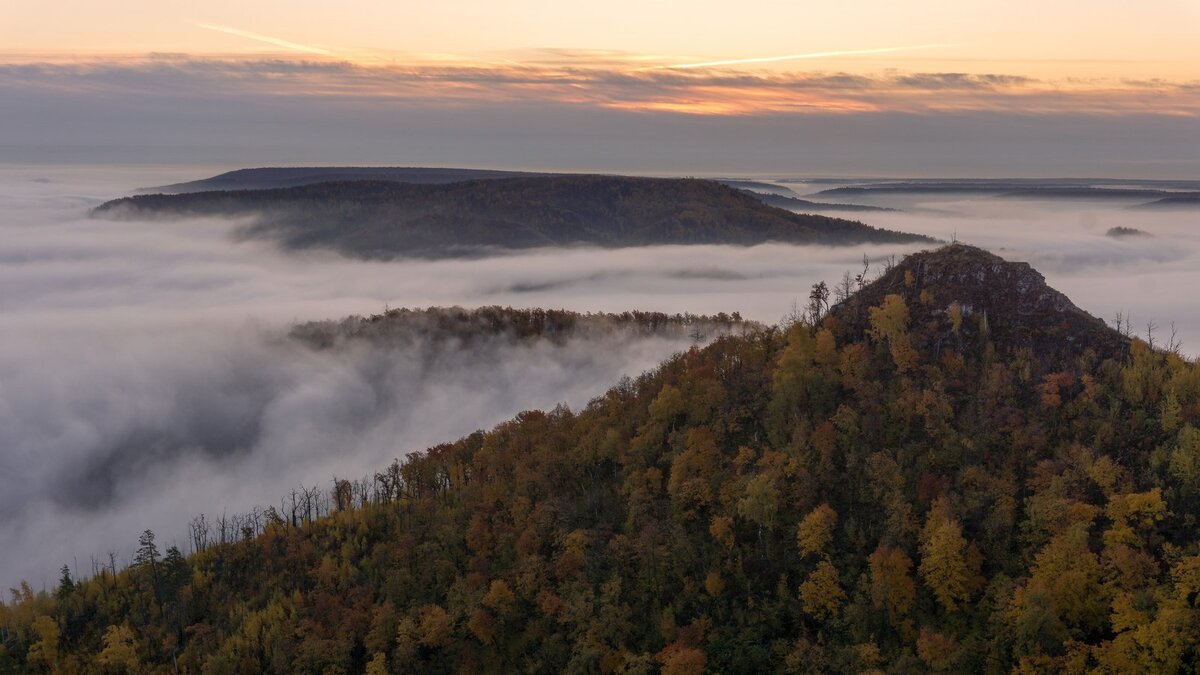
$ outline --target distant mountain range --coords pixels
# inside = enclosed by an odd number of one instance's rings
[[[293,187],[140,195],[109,201],[92,212],[105,217],[151,218],[213,216],[252,219],[246,230],[247,235],[276,239],[290,249],[329,248],[354,257],[380,259],[405,256],[436,257],[475,255],[489,250],[578,245],[617,247],[674,244],[720,244],[751,245],[769,242],[834,245],[931,242],[929,237],[875,228],[856,221],[798,213],[766,205],[759,196],[709,180],[582,175],[534,175],[449,182],[453,175],[445,173],[438,178],[427,174],[420,183],[363,179],[305,184]],[[310,180],[314,173],[296,173],[291,180]]]

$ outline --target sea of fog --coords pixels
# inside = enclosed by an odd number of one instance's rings
[[[0,588],[26,578],[37,587],[52,584],[62,563],[89,573],[92,558],[128,560],[141,530],[154,528],[163,544],[184,544],[188,519],[272,503],[298,485],[327,485],[333,476],[360,477],[407,453],[501,422],[524,409],[583,405],[625,375],[635,376],[689,343],[663,338],[591,337],[559,346],[497,344],[484,356],[465,349],[432,365],[409,353],[366,348],[315,352],[282,338],[299,321],[375,313],[389,307],[512,305],[594,311],[740,312],[748,318],[776,323],[821,279],[833,283],[868,257],[876,262],[915,250],[901,245],[840,248],[767,245],[746,248],[709,246],[608,250],[538,250],[474,260],[361,262],[323,253],[288,254],[265,242],[237,240],[234,221],[129,222],[88,219],[88,208],[138,187],[199,177],[212,172],[190,168],[150,169],[0,167]],[[1010,259],[1030,261],[1082,308],[1107,319],[1122,311],[1140,328],[1153,321],[1165,337],[1173,322],[1186,352],[1200,352],[1200,228],[1197,212],[1136,212],[1119,203],[928,197],[887,200],[904,212],[856,214],[871,224],[984,246]],[[1137,227],[1153,237],[1116,240],[1104,235],[1113,226]]]

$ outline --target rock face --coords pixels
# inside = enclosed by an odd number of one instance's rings
[[[979,248],[955,243],[936,250],[914,253],[830,312],[840,330],[860,335],[869,327],[868,308],[880,305],[889,294],[903,297],[911,315],[910,328],[916,340],[935,352],[949,346],[960,348],[971,342],[989,342],[1001,354],[1028,350],[1031,358],[1060,361],[1092,352],[1099,358],[1117,357],[1128,348],[1128,340],[1104,322],[1074,305],[1064,294],[1047,285],[1044,277],[1027,263],[1011,262]]]

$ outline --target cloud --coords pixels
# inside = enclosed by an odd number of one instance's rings
[[[711,115],[758,115],[779,113],[880,111],[929,115],[949,111],[1003,111],[1011,113],[1152,114],[1200,116],[1200,95],[1194,82],[1095,80],[1050,81],[1009,74],[921,73],[886,72],[874,75],[800,71],[764,72],[706,67],[702,64],[632,69],[603,61],[598,65],[569,61],[566,65],[513,63],[463,64],[433,62],[395,65],[369,65],[330,61],[192,59],[185,57],[161,57],[144,61],[0,65],[0,86],[30,90],[68,90],[144,94],[154,91],[203,92],[204,96],[338,97],[388,104],[448,107],[534,101],[552,104],[645,111],[666,110]]]
[[[733,69],[631,71],[631,57],[568,55],[540,61],[475,65],[443,61],[393,65],[366,65],[327,59],[199,59],[176,55],[107,60],[0,64],[0,94],[6,123],[0,126],[0,156],[9,162],[210,163],[225,165],[291,163],[390,163],[678,173],[724,173],[747,171],[873,175],[919,172],[929,174],[1113,175],[1168,176],[1200,165],[1200,85],[1183,82],[1107,81],[1052,82],[1001,73],[884,72],[871,75],[831,72],[767,72]]]
[[[281,39],[235,28],[221,25],[211,24],[192,20],[192,25],[204,29],[223,33],[240,37],[286,49],[311,54],[333,56],[334,52],[321,48],[296,43]]]
[[[827,51],[764,57],[752,57],[692,63],[677,64],[658,66],[650,66],[645,69],[687,69],[710,68],[724,66],[772,63],[799,60],[820,59],[848,56],[885,54],[908,51],[914,51],[957,46],[949,44],[922,45],[848,50]]]

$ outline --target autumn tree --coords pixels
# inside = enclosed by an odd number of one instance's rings
[[[961,524],[950,516],[948,506],[940,499],[930,511],[921,534],[919,573],[945,611],[953,612],[969,600],[972,575],[967,558],[967,543],[962,534]]]

